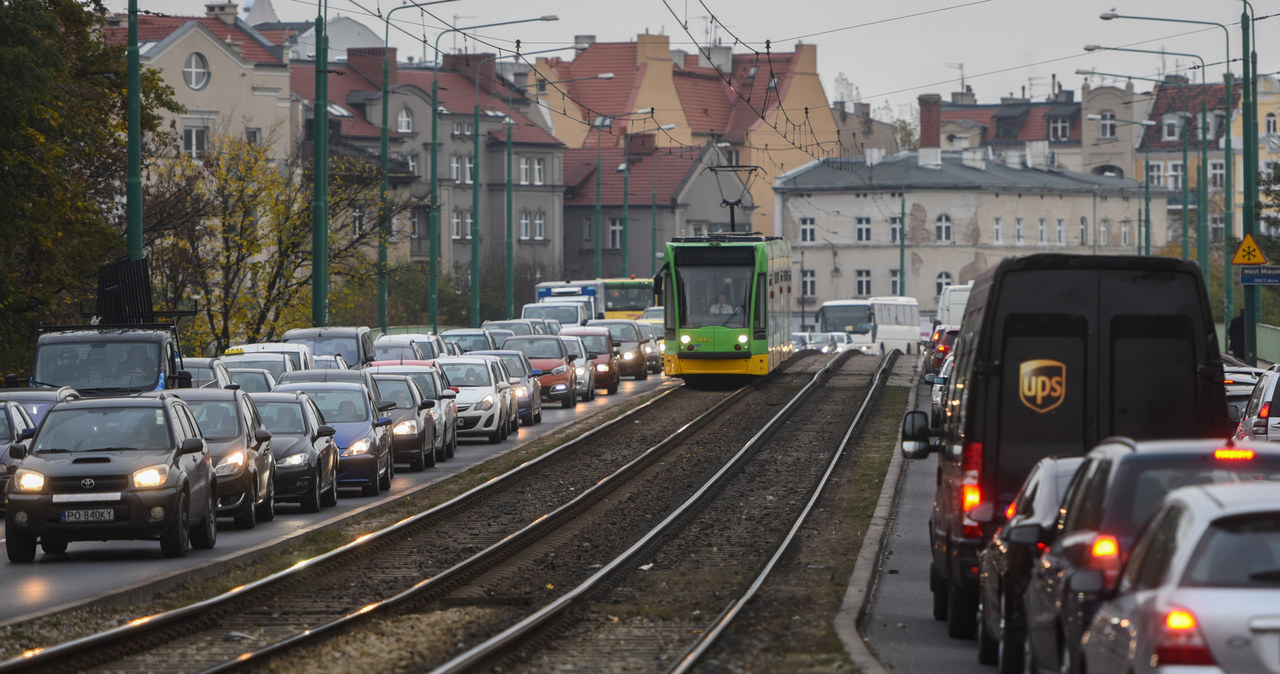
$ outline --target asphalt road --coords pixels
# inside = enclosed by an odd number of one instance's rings
[[[301,513],[298,504],[278,503],[275,519],[250,530],[238,530],[229,519],[220,520],[218,543],[211,551],[194,550],[184,559],[163,558],[157,541],[72,542],[65,554],[48,555],[38,552],[33,564],[12,564],[0,559],[0,577],[3,581],[6,601],[0,603],[0,626],[20,622],[36,616],[132,588],[141,597],[151,593],[156,582],[172,586],[191,571],[215,565],[228,566],[251,550],[273,545],[282,538],[312,530],[356,514],[375,505],[394,499],[408,490],[448,478],[483,461],[601,409],[676,380],[652,374],[646,381],[622,380],[617,395],[601,395],[568,411],[557,403],[545,405],[542,424],[521,428],[519,434],[499,444],[490,444],[483,438],[460,438],[455,457],[419,473],[398,470],[390,491],[378,497],[362,497],[359,490],[341,491],[338,505],[310,515]],[[0,524],[0,542],[5,537]]]
[[[944,622],[934,620],[928,580],[930,550],[927,526],[934,498],[937,464],[936,453],[926,459],[908,462],[905,468],[906,474],[897,494],[896,511],[880,562],[880,574],[863,629],[864,636],[881,663],[888,669],[916,674],[991,674],[996,668],[978,664],[976,640],[953,640],[947,636]],[[926,412],[930,410],[929,386],[921,384],[917,388],[917,408]]]

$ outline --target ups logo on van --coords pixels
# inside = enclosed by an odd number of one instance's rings
[[[1036,359],[1021,362],[1019,373],[1019,392],[1022,403],[1038,413],[1048,412],[1061,404],[1065,396],[1065,383],[1066,365],[1058,361],[1046,359]]]

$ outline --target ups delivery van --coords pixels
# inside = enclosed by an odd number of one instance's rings
[[[931,430],[926,412],[908,412],[903,424],[903,453],[918,459],[932,449],[939,451],[937,488],[929,528],[933,556],[930,574],[934,618],[946,621],[949,636],[966,639],[975,632],[979,567],[976,555],[990,537],[1031,468],[1041,457],[1083,454],[1105,437],[1117,435],[1140,439],[1199,437],[1226,438],[1230,433],[1220,355],[1204,284],[1197,266],[1190,261],[1140,256],[1097,257],[1049,254],[1007,259],[975,280],[956,343],[954,367],[946,386],[947,413],[938,430]]]

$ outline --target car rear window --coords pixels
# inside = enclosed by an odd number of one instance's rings
[[[471,387],[488,386],[493,383],[488,369],[484,364],[464,363],[450,363],[442,362],[441,366],[452,385],[463,387]]]
[[[516,339],[508,340],[507,346],[520,351],[530,358],[549,359],[555,359],[564,358],[565,350],[558,338],[546,338],[544,339]]]
[[[268,431],[274,434],[302,434],[306,432],[301,405],[294,402],[257,402],[259,413]]]
[[[1196,547],[1181,584],[1194,587],[1252,587],[1273,589],[1280,585],[1280,511],[1270,511],[1222,518],[1213,522],[1204,533]]]
[[[639,339],[636,328],[634,326],[626,324],[607,324],[606,326],[614,340],[621,341],[628,341],[637,342]]]
[[[1202,484],[1280,480],[1280,457],[1265,455],[1243,460],[1216,460],[1213,455],[1189,454],[1178,457],[1153,459],[1140,459],[1123,462],[1109,491],[1111,495],[1100,529],[1118,536],[1132,536],[1153,513],[1165,495],[1179,487]]]

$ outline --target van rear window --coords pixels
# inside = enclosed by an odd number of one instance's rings
[[[1190,317],[1173,315],[1119,315],[1112,318],[1111,333],[1111,380],[1110,429],[1103,429],[1106,433],[1146,439],[1192,437],[1202,434],[1199,423],[1202,414],[1197,406],[1205,403],[1198,396],[1195,344]]]

